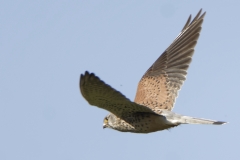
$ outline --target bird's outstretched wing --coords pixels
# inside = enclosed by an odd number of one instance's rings
[[[155,114],[152,110],[147,107],[132,102],[119,92],[114,89],[110,86],[106,84],[102,81],[96,76],[92,73],[90,73],[86,71],[84,75],[82,74],[81,73],[79,85],[80,86],[80,90],[83,96],[88,102],[90,104],[109,111],[115,115],[119,117],[126,116],[127,114],[131,114],[137,112],[144,112],[153,113]]]
[[[194,48],[200,35],[201,27],[205,15],[205,11],[201,16],[201,9],[191,22],[191,14],[188,19],[180,34],[176,38],[173,42],[163,53],[153,64],[147,71],[141,79],[138,85],[137,94],[136,92],[135,102],[142,105],[147,106],[155,111],[162,109],[172,110],[175,102],[175,100],[182,85],[186,78],[188,68],[192,58],[194,52]]]

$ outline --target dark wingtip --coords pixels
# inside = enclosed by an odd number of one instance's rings
[[[213,123],[215,125],[222,125],[227,123],[229,122],[218,121]]]
[[[203,19],[206,14],[206,10],[200,17],[200,19]]]
[[[191,13],[187,21],[182,30],[183,31],[189,27],[189,26],[195,22],[200,19],[203,19],[206,13],[205,11],[202,15],[201,12],[202,14],[202,9],[199,10],[199,11],[192,21],[191,20],[192,16]]]
[[[87,71],[85,71],[85,76],[88,76],[89,74],[89,72]]]
[[[91,75],[93,73],[89,74],[88,70],[87,72],[86,70],[85,73],[80,75],[80,79],[81,79],[87,76]]]
[[[85,73],[80,75],[80,86],[84,84],[86,80],[87,81],[96,80],[98,79],[100,81],[101,81],[100,78],[93,73],[86,71],[85,72]]]
[[[85,71],[85,75],[84,73],[83,77],[89,77],[87,78],[96,77],[98,76],[95,76],[95,74],[88,71]]]
[[[84,74],[80,74],[80,77],[79,86],[84,85],[85,81],[84,79],[86,79],[84,78],[89,76],[89,72],[87,71],[86,70]]]
[[[185,30],[191,21],[192,14],[191,16],[191,13],[187,21],[182,30],[183,32]]]

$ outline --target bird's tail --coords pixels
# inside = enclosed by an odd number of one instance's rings
[[[226,123],[228,122],[218,121],[212,120],[200,118],[196,118],[187,116],[180,116],[182,117],[178,119],[178,123],[179,122],[182,124],[208,124],[217,125],[221,125]]]

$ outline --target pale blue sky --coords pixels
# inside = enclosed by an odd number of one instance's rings
[[[0,1],[0,136],[0,160],[85,160],[106,159],[123,160],[121,159],[156,160],[162,159],[167,160],[199,160],[208,159],[227,160],[239,159],[240,137],[240,116],[239,95],[240,83],[239,64],[240,56],[239,50],[240,42],[240,1],[223,1],[161,0],[150,1],[136,0],[106,1],[102,0],[94,1],[81,0],[69,1],[21,1]],[[174,111],[181,114],[204,118],[229,121],[229,124],[221,126],[199,125],[183,125],[173,129],[149,134],[143,134],[123,133],[108,129],[102,130],[103,119],[108,112],[89,105],[80,94],[78,86],[79,75],[87,70],[94,73],[107,83],[121,92],[133,101],[138,82],[143,74],[168,46],[180,32],[190,14],[195,16],[201,7],[207,12],[201,33],[186,81],[181,90],[175,106]]]

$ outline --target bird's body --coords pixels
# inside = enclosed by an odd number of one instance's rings
[[[119,118],[114,115],[115,114],[110,114],[108,117],[109,120],[110,118],[110,125],[113,129],[124,132],[146,133],[148,133],[166,129],[179,125],[177,124],[173,124],[167,121],[167,120],[164,116],[156,114],[148,113],[135,113],[131,115],[130,115],[127,117],[123,118]],[[111,122],[115,122],[113,123],[111,123]]]
[[[227,122],[203,119],[180,115],[172,112],[176,98],[181,87],[186,78],[187,70],[192,59],[192,56],[194,52],[194,48],[200,35],[201,27],[205,13],[201,14],[201,10],[191,22],[191,15],[181,32],[173,42],[153,64],[147,71],[140,80],[134,102],[132,102],[119,92],[114,89],[110,86],[106,84],[93,74],[86,71],[85,74],[80,76],[80,90],[84,98],[91,104],[107,110],[111,112],[104,120],[104,128],[111,128],[123,132],[148,133],[162,130],[177,126],[181,124],[215,124],[219,125]]]

